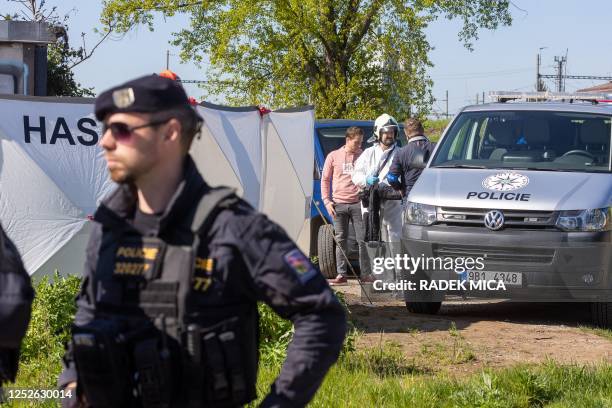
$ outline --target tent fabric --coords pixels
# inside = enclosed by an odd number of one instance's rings
[[[0,221],[20,252],[29,274],[40,276],[50,274],[57,269],[62,274],[80,274],[85,260],[85,248],[91,228],[90,218],[101,200],[115,187],[108,175],[102,149],[97,146],[100,129],[93,117],[93,99],[0,96]],[[257,107],[232,108],[203,103],[198,109],[205,120],[201,137],[194,141],[191,152],[199,169],[211,185],[232,185],[254,207],[265,212],[287,230],[290,236],[306,251],[309,214],[314,156],[313,132],[314,122],[312,107],[268,113],[262,117]]]
[[[26,268],[31,275],[49,261],[56,266],[46,271],[46,275],[61,267],[60,273],[81,273],[84,255],[77,256],[81,260],[71,263],[53,262],[54,256],[68,245],[88,227],[88,216],[93,214],[99,200],[111,190],[112,183],[106,174],[105,163],[100,149],[94,148],[97,141],[96,122],[93,116],[91,103],[85,103],[81,100],[62,99],[30,98],[23,100],[1,98],[0,106],[0,219],[21,253]]]
[[[310,239],[310,208],[313,186],[312,178],[314,162],[314,113],[311,106],[300,109],[272,112],[266,115],[263,120],[264,170],[261,211],[269,215],[271,219],[284,227],[290,237],[295,240],[304,252],[309,253]]]
[[[224,184],[238,189],[244,198],[255,208],[260,208],[260,192],[262,161],[261,130],[260,126],[261,118],[257,107],[236,108],[226,107],[207,103],[197,107],[204,120],[203,133],[199,140],[195,139],[192,149],[192,153],[200,170],[208,182],[214,185]],[[215,144],[219,147],[210,152],[207,148]]]

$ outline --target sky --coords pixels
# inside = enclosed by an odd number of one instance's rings
[[[429,55],[434,66],[427,71],[434,83],[432,91],[436,100],[432,108],[435,112],[446,113],[446,93],[448,90],[448,110],[451,115],[465,105],[476,103],[476,94],[482,103],[482,93],[492,91],[533,91],[536,83],[536,56],[541,51],[542,74],[555,74],[554,56],[567,56],[567,74],[582,75],[612,76],[612,37],[606,33],[612,11],[612,0],[512,0],[511,11],[513,18],[513,25],[492,31],[480,30],[472,52],[468,51],[457,38],[462,23],[441,18],[427,28],[429,42],[435,48]],[[168,44],[173,32],[189,25],[187,16],[177,16],[168,19],[156,18],[155,31],[150,33],[146,27],[139,27],[121,38],[104,41],[92,57],[75,68],[75,78],[84,86],[93,87],[96,93],[123,81],[145,74],[160,71],[166,67],[166,53],[170,51],[169,66],[184,79],[206,79],[206,64],[199,68],[192,63],[181,64],[178,57],[179,49]],[[99,17],[103,2],[94,0],[47,0],[47,6],[57,6],[60,14],[70,13],[69,34],[74,45],[79,44],[81,32],[86,33],[86,47],[91,48],[100,36],[92,30],[100,28]],[[601,80],[566,80],[566,91],[570,92],[605,82]],[[4,0],[0,0],[0,13],[14,12],[17,6]],[[204,93],[194,85],[186,84],[188,92],[200,100]],[[554,90],[554,80],[547,80],[547,86]],[[208,99],[214,103],[223,103],[222,99]]]

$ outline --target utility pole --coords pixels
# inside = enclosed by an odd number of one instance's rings
[[[479,95],[480,94],[476,93],[476,105],[479,104]]]
[[[485,102],[485,93],[483,90],[482,95],[482,104],[486,103]]]
[[[169,70],[170,51],[168,50],[167,49],[166,56],[166,69]]]
[[[540,86],[540,74],[541,56],[539,52],[537,55],[536,68],[537,66],[536,73],[536,88],[535,86],[536,92],[537,92],[541,91]]]
[[[445,101],[446,107],[446,115],[445,113],[447,120],[449,117],[449,101],[448,90],[446,90],[445,95],[446,97],[444,101]]]
[[[563,56],[559,57],[555,56],[554,60],[557,64],[557,77],[556,75],[557,83],[557,91],[560,92],[564,92],[565,90],[565,79],[566,75],[564,73],[564,66],[567,62],[567,58]]]
[[[549,47],[539,47],[539,50],[537,56],[537,60],[536,65],[537,69],[536,70],[536,88],[535,88],[537,92],[544,91],[541,80],[542,80],[542,75],[540,74],[541,62],[541,56],[542,50],[543,50]]]

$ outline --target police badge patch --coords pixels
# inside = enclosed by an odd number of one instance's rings
[[[296,248],[286,253],[283,258],[286,263],[298,276],[301,282],[304,283],[308,281],[318,273],[316,269],[304,254],[300,250]]]
[[[125,88],[114,91],[112,94],[113,101],[116,107],[120,109],[126,108],[134,104],[135,100],[134,92],[132,88]]]

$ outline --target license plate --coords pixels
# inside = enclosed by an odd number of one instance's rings
[[[488,281],[502,281],[505,285],[518,286],[522,285],[522,273],[510,272],[503,272],[481,271],[470,271],[468,274],[468,279],[475,281],[481,280]]]

